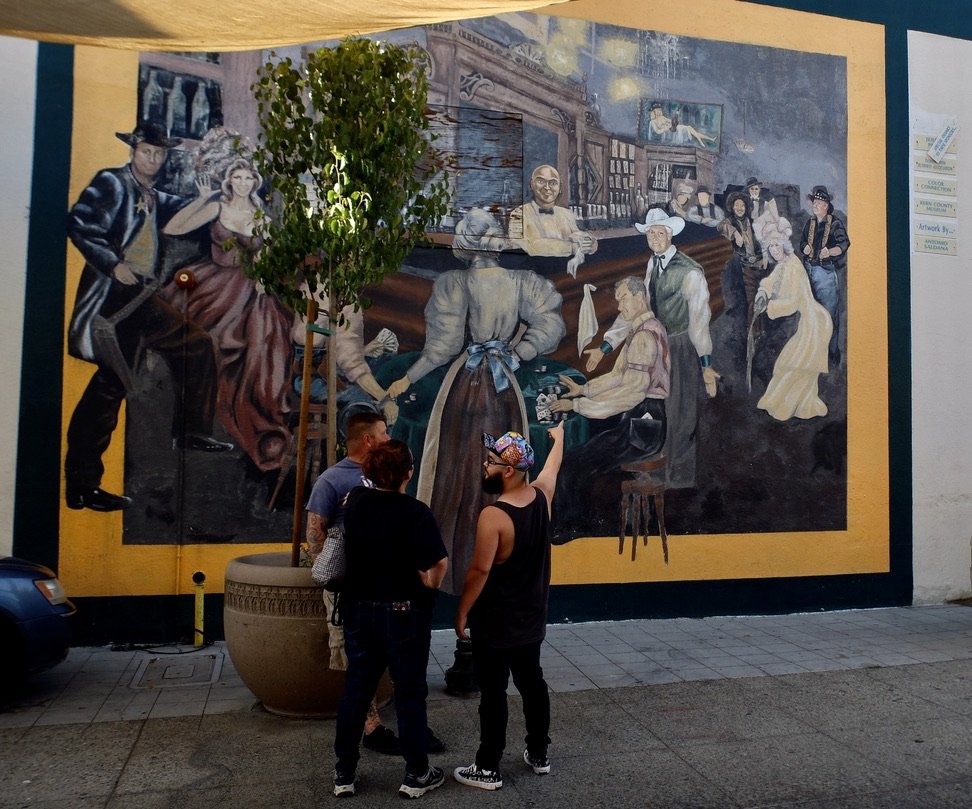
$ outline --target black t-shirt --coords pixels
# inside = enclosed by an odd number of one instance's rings
[[[436,521],[428,506],[408,495],[360,486],[352,490],[347,497],[344,520],[347,563],[347,572],[342,594],[350,598],[382,602],[410,600],[421,605],[432,605],[436,592],[424,587],[417,571],[427,570],[447,555]]]

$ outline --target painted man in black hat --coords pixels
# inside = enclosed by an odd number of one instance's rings
[[[850,244],[843,222],[834,215],[832,196],[824,185],[814,186],[807,198],[813,214],[804,226],[799,248],[807,272],[814,297],[830,313],[833,327],[829,348],[829,364],[832,369],[840,364],[840,355],[838,335],[840,296],[838,271]]]
[[[186,448],[212,452],[232,449],[232,445],[211,438],[215,395],[215,357],[210,336],[160,298],[156,291],[168,280],[160,277],[162,247],[158,236],[162,227],[188,200],[153,188],[170,149],[182,141],[168,137],[163,127],[149,123],[138,126],[132,133],[116,133],[117,137],[131,147],[130,162],[118,168],[103,169],[92,179],[68,214],[67,234],[85,260],[69,330],[68,351],[73,356],[98,366],[74,411],[68,428],[65,467],[67,507],[109,512],[126,508],[132,499],[100,489],[104,468],[102,458],[117,424],[120,406],[131,388],[141,349],[149,348],[165,358],[184,397],[173,432],[176,443]]]
[[[749,204],[749,214],[751,221],[755,221],[762,214],[769,210],[774,218],[778,218],[777,204],[774,196],[762,183],[756,176],[750,176],[745,183],[745,191],[748,196]]]

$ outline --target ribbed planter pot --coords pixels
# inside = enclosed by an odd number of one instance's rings
[[[224,632],[230,657],[242,680],[270,712],[287,716],[329,718],[335,716],[344,687],[345,674],[329,669],[328,628],[321,591],[312,581],[309,567],[290,567],[290,555],[290,551],[249,555],[232,559],[227,566],[225,579]],[[392,692],[387,674],[379,688],[379,704],[386,703]]]

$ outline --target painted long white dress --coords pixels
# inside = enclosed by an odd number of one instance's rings
[[[495,266],[444,272],[436,281],[426,309],[426,341],[423,353],[407,373],[413,384],[434,368],[452,361],[430,415],[418,484],[418,498],[428,503],[435,515],[451,561],[443,589],[454,594],[460,593],[471,558],[478,514],[489,501],[481,490],[483,452],[480,445],[483,431],[498,435],[510,430],[528,433],[527,411],[512,368],[519,360],[528,361],[555,349],[567,331],[560,313],[561,297],[550,281],[528,270],[515,271]],[[512,342],[522,323],[526,329],[516,342]]]
[[[760,289],[769,296],[767,315],[773,319],[799,314],[799,322],[796,332],[785,345],[777,358],[770,383],[757,405],[775,419],[783,421],[793,418],[807,419],[827,415],[827,407],[818,394],[819,374],[828,372],[828,345],[833,328],[829,313],[813,297],[805,269],[798,258],[791,254],[760,282]]]

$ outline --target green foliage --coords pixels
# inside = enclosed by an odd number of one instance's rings
[[[347,39],[335,48],[322,48],[306,55],[300,65],[274,55],[260,70],[253,88],[263,132],[254,158],[272,190],[267,212],[259,216],[256,228],[266,243],[247,271],[272,294],[303,312],[302,281],[326,303],[319,284],[329,284],[341,309],[344,305],[362,306],[362,287],[380,282],[385,275],[397,270],[410,250],[425,239],[424,233],[444,215],[448,201],[446,176],[434,176],[430,161],[429,121],[426,113],[427,81],[416,51],[367,39]]]

